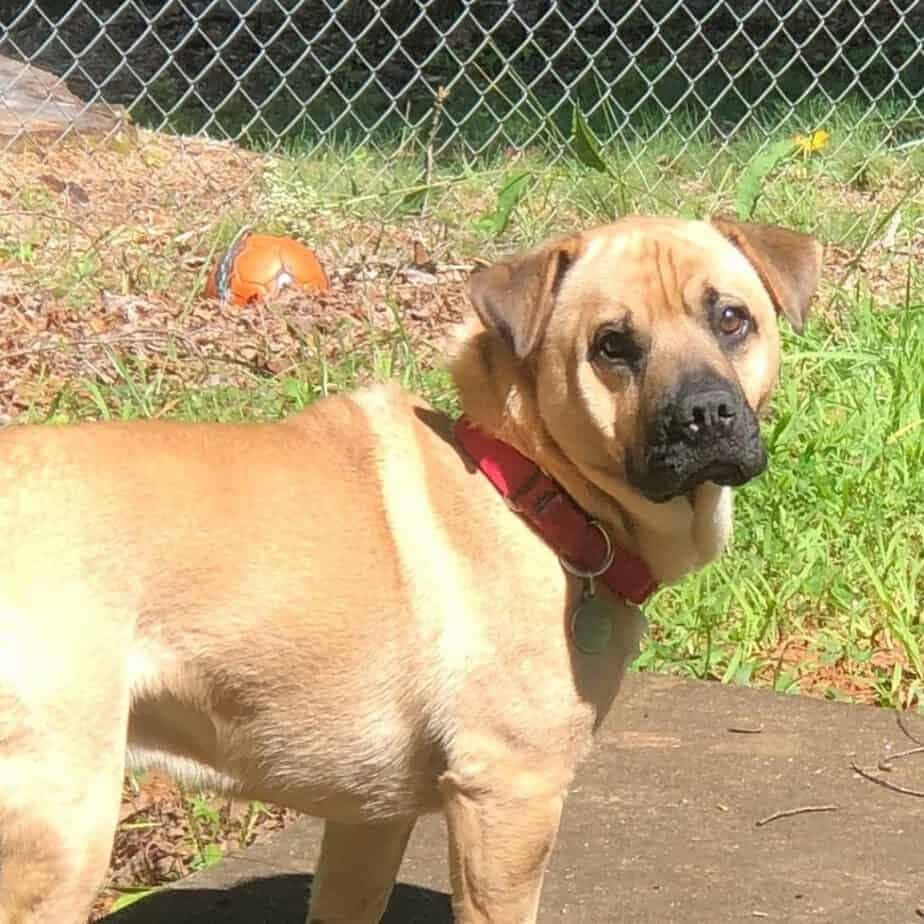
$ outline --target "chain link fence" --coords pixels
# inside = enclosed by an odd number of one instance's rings
[[[35,120],[59,120],[77,127],[122,106],[133,122],[154,130],[224,138],[269,151],[294,138],[306,149],[327,144],[381,145],[410,136],[437,156],[450,149],[475,157],[497,146],[544,146],[555,157],[565,149],[571,106],[581,105],[601,142],[626,142],[682,132],[687,139],[708,138],[721,146],[743,129],[755,129],[769,136],[801,114],[821,126],[847,101],[858,125],[889,117],[877,140],[885,147],[913,146],[924,138],[924,4],[917,0],[646,0],[625,3],[606,0],[448,0],[375,2],[300,0],[31,0],[0,4],[0,57],[37,66],[58,78],[79,100],[56,104],[50,83],[27,95],[26,78],[11,72],[2,86],[7,146]]]
[[[217,369],[208,357],[223,344],[245,342],[227,370],[249,368],[265,351],[252,318],[224,315],[199,300],[209,268],[244,225],[291,233],[313,245],[339,285],[330,326],[361,304],[366,318],[391,318],[387,298],[405,299],[404,323],[450,316],[436,301],[462,297],[460,280],[472,261],[626,209],[697,214],[737,205],[737,190],[761,157],[797,134],[829,133],[824,157],[792,158],[759,202],[757,214],[811,230],[849,259],[881,239],[879,263],[858,268],[866,281],[894,276],[924,241],[924,50],[923,0],[382,0],[0,0],[0,414],[51,406],[74,379],[126,380],[118,354],[171,373],[179,349],[209,382]],[[411,289],[387,297],[379,282],[405,279]],[[575,112],[583,115],[583,157],[575,134]],[[182,376],[200,375],[188,362]]]
[[[0,203],[7,202],[7,228],[0,227],[0,254],[28,264],[34,235],[48,260],[50,232],[35,231],[37,213],[110,265],[106,283],[128,289],[161,286],[163,276],[225,241],[252,218],[269,214],[280,229],[330,243],[332,259],[354,259],[390,217],[411,235],[422,211],[440,204],[445,225],[472,211],[471,195],[456,180],[481,169],[499,189],[515,163],[573,164],[575,111],[606,158],[618,158],[620,183],[629,175],[634,210],[678,210],[690,202],[692,184],[700,187],[696,208],[717,203],[757,156],[784,136],[827,131],[827,156],[840,154],[835,181],[872,197],[882,190],[866,176],[886,156],[893,196],[879,197],[887,210],[924,168],[924,0],[451,0],[362,2],[358,0],[0,0]],[[148,263],[120,258],[115,242],[127,235],[148,251]],[[68,219],[55,211],[62,200],[88,208]],[[856,214],[845,217],[830,240],[849,237]],[[783,216],[783,208],[766,196],[761,207],[769,217]],[[71,267],[82,260],[62,246],[61,258]],[[304,166],[297,178],[288,166],[295,159]],[[357,223],[343,222],[344,202]],[[555,231],[554,221],[529,233]]]

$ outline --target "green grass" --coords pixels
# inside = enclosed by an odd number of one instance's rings
[[[360,351],[344,350],[341,358],[333,363],[323,357],[311,360],[275,377],[254,376],[247,386],[216,385],[185,389],[139,362],[113,356],[119,379],[111,385],[85,380],[71,382],[57,393],[48,406],[34,407],[22,416],[24,422],[57,424],[89,419],[120,420],[160,417],[187,421],[206,420],[230,422],[273,420],[294,413],[318,399],[375,382],[395,380],[450,413],[457,413],[460,407],[450,378],[445,369],[421,365],[405,332],[397,325],[378,334]]]
[[[681,112],[665,127],[662,118],[642,111],[633,125],[637,140],[599,148],[610,169],[607,174],[590,170],[571,155],[550,165],[549,154],[542,146],[516,152],[469,157],[460,154],[440,157],[428,173],[423,166],[427,134],[405,134],[376,148],[349,143],[316,150],[308,139],[291,139],[280,155],[272,157],[260,211],[266,224],[336,248],[341,224],[332,224],[333,236],[317,215],[333,214],[358,222],[416,222],[424,191],[427,225],[451,240],[458,254],[483,254],[492,241],[477,225],[478,214],[492,209],[497,192],[516,176],[527,175],[531,185],[503,239],[504,248],[526,243],[577,223],[612,219],[628,211],[676,212],[692,217],[733,208],[736,187],[749,162],[772,142],[823,127],[831,136],[823,154],[789,160],[767,186],[758,203],[754,218],[778,221],[811,231],[827,242],[856,247],[899,198],[918,189],[924,168],[924,144],[897,155],[895,139],[913,131],[924,138],[924,112],[898,100],[885,100],[872,109],[856,100],[834,109],[814,102],[803,103],[788,115],[764,109],[759,119],[727,139],[689,112]],[[903,229],[911,228],[924,214],[924,197],[908,198],[900,215]]]
[[[651,608],[652,638],[637,666],[738,683],[760,681],[786,691],[798,691],[800,672],[832,665],[875,686],[878,701],[897,706],[920,697],[924,675],[924,626],[920,620],[924,606],[924,387],[924,275],[910,266],[906,300],[884,306],[865,293],[838,293],[833,321],[813,324],[804,338],[787,337],[783,380],[765,431],[771,458],[768,474],[737,493],[737,522],[732,550],[721,561],[658,595]],[[800,653],[798,671],[771,653],[792,639]],[[837,697],[836,684],[826,691],[823,680],[812,680],[813,689]],[[890,657],[874,657],[879,649],[891,649]]]
[[[860,697],[895,706],[921,699],[924,676],[921,612],[924,607],[924,476],[924,272],[911,257],[882,250],[884,235],[920,243],[924,222],[924,144],[900,155],[891,149],[896,137],[922,130],[921,115],[885,102],[865,121],[862,107],[845,105],[831,115],[812,103],[802,105],[770,142],[821,127],[831,133],[828,147],[817,155],[790,158],[767,178],[754,216],[813,232],[843,257],[828,269],[815,316],[801,339],[785,329],[784,371],[766,433],[772,456],[768,474],[739,492],[734,547],[721,562],[660,593],[648,610],[652,629],[637,669],[678,672],[733,683],[761,683],[782,690]],[[255,213],[216,221],[210,247],[230,241],[240,221],[298,235],[317,247],[330,265],[374,255],[407,262],[407,239],[417,237],[433,252],[448,258],[493,257],[573,227],[595,224],[628,212],[680,213],[692,217],[733,210],[740,177],[767,140],[760,126],[752,126],[719,144],[689,114],[661,133],[640,117],[637,142],[600,148],[608,172],[594,171],[572,155],[552,164],[541,149],[473,158],[446,154],[425,168],[426,136],[406,134],[378,147],[345,145],[316,150],[296,139],[269,160]],[[393,327],[366,339],[362,350],[339,348],[336,332],[318,340],[299,366],[275,378],[255,377],[248,386],[181,388],[136,360],[119,358],[117,383],[68,382],[52,404],[34,408],[28,419],[59,421],[81,417],[171,416],[186,419],[275,419],[326,395],[377,379],[396,378],[452,414],[459,409],[446,373],[430,366],[396,315]],[[54,268],[53,282],[79,308],[96,286],[94,263],[75,247],[71,262]],[[40,271],[40,251],[33,237],[0,236],[2,253]]]
[[[737,492],[736,530],[731,551],[716,564],[661,592],[648,608],[652,631],[636,668],[680,673],[734,683],[762,683],[787,691],[799,691],[801,673],[810,676],[816,665],[834,666],[880,703],[899,706],[919,696],[923,684],[924,612],[924,477],[924,388],[924,273],[909,264],[904,299],[880,304],[868,292],[833,290],[829,310],[812,321],[801,338],[784,329],[784,368],[770,419],[763,425],[772,462],[766,475]],[[375,380],[395,378],[451,414],[459,410],[446,372],[421,366],[401,330],[387,332],[363,354],[351,354],[335,362],[312,362],[282,378],[256,380],[252,388],[207,388],[176,393],[159,380],[147,381],[142,369],[124,366],[123,381],[106,389],[94,384],[63,398],[51,418],[152,416],[169,404],[168,416],[186,419],[273,419],[324,396]],[[811,682],[811,691],[843,697],[844,684]],[[795,665],[778,656],[781,645],[794,642],[800,657]]]

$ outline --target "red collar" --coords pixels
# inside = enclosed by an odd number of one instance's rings
[[[511,446],[479,429],[463,416],[455,424],[454,433],[459,444],[509,504],[513,510],[523,516],[560,556],[581,570],[590,571],[597,569],[606,559],[607,544],[603,534],[562,488],[531,461]],[[614,556],[611,566],[598,578],[615,594],[635,604],[642,604],[658,587],[645,562],[633,554],[614,545]]]

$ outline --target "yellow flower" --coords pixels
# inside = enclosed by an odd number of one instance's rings
[[[830,137],[829,133],[825,129],[820,129],[813,132],[809,135],[798,134],[794,136],[793,141],[796,147],[807,157],[814,153],[822,151],[828,144]]]

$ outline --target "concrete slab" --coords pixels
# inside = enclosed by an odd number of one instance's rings
[[[873,770],[884,757],[914,747],[889,711],[649,675],[632,675],[574,786],[544,889],[540,922],[708,922],[712,924],[747,921],[909,924],[924,919],[924,799],[875,786],[852,771],[851,762]],[[264,924],[304,924],[305,900],[320,839],[321,824],[308,819],[264,842],[106,919],[108,924]],[[451,921],[443,825],[439,818],[428,818],[415,831],[387,917],[388,924],[447,924]],[[894,770],[874,772],[908,788],[924,790],[924,753],[894,763]],[[837,805],[834,811],[799,814],[756,825],[772,813],[820,805]],[[907,728],[924,741],[924,719],[911,719]]]

